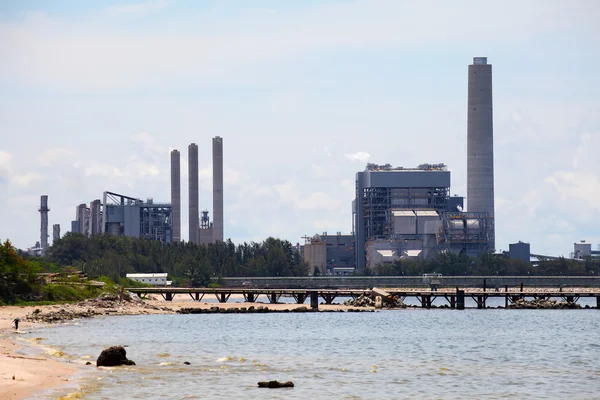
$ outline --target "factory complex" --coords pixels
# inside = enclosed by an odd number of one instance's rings
[[[352,232],[348,234],[337,233],[332,235],[326,233],[304,236],[304,244],[297,246],[310,268],[310,274],[345,275],[384,263],[391,263],[401,260],[430,260],[443,253],[465,254],[473,258],[496,252],[495,235],[493,124],[492,67],[485,57],[475,57],[468,69],[467,134],[467,197],[451,196],[451,173],[444,163],[430,164],[426,163],[413,167],[405,167],[370,163],[355,175],[355,195],[352,201]],[[105,191],[100,199],[76,206],[75,220],[71,222],[71,231],[88,236],[104,234],[148,239],[168,244],[182,241],[181,220],[181,154],[177,149],[170,152],[171,196],[170,202],[157,202],[150,198],[143,200],[137,197]],[[212,139],[212,168],[213,178],[212,221],[207,209],[201,209],[199,194],[198,145],[192,142],[188,147],[188,230],[190,243],[201,245],[224,241],[223,145],[223,139],[218,136]],[[41,196],[41,239],[31,251],[42,255],[48,246],[48,195]],[[528,243],[511,244],[507,256],[525,261],[542,257],[531,253]],[[591,243],[574,243],[573,258],[578,259],[600,255],[591,249]],[[60,239],[60,225],[53,225],[53,240]]]

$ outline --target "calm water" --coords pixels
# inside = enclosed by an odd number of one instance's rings
[[[45,338],[42,343],[58,348],[74,362],[94,361],[103,348],[118,344],[127,345],[127,354],[138,366],[107,369],[85,366],[81,392],[86,399],[142,398],[204,399],[227,398],[261,399],[266,398],[304,399],[495,398],[562,398],[579,399],[600,398],[600,310],[409,310],[368,313],[182,315],[127,316],[94,319],[68,325],[40,329],[28,336]],[[256,382],[273,379],[295,382],[294,389],[259,389]],[[49,393],[38,398],[55,398],[65,391]]]

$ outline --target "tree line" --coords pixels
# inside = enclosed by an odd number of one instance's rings
[[[512,259],[500,254],[486,254],[478,258],[471,258],[464,254],[444,253],[431,260],[422,261],[400,260],[387,264],[380,264],[372,268],[367,268],[361,273],[365,275],[408,276],[417,276],[426,273],[440,273],[447,276],[559,276],[595,276],[600,275],[600,260],[590,258],[579,260],[561,258],[551,259],[541,259],[538,263],[534,264],[522,260]]]
[[[268,276],[307,276],[308,267],[295,247],[288,241],[270,237],[260,243],[253,242],[236,245],[230,240],[200,246],[187,242],[165,244],[138,238],[99,235],[88,237],[78,233],[67,233],[64,237],[54,242],[44,258],[46,262],[61,267],[70,266],[78,268],[90,276],[108,276],[115,281],[129,273],[147,273],[166,272],[177,286],[195,286],[206,285],[211,281],[220,277],[243,276],[253,277]]]

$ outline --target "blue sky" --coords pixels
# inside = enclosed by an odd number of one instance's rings
[[[535,253],[568,255],[574,242],[584,239],[600,245],[600,191],[598,151],[600,144],[600,27],[600,5],[594,1],[426,1],[152,1],[148,2],[0,1],[0,238],[9,238],[22,249],[39,241],[39,195],[49,194],[50,224],[60,223],[63,233],[69,229],[77,204],[94,200],[107,190],[137,197],[169,201],[169,151],[175,147],[182,152],[183,235],[187,238],[187,144],[198,143],[201,170],[201,208],[211,210],[210,146],[213,135],[224,137],[225,189],[225,235],[236,242],[261,240],[270,235],[296,242],[307,233],[350,231],[355,174],[368,162],[407,166],[444,161],[452,172],[452,194],[466,195],[466,117],[467,67],[475,56],[486,56],[493,67],[497,247],[501,251],[517,240],[529,241]]]

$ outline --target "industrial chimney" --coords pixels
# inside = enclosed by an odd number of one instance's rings
[[[468,87],[467,166],[467,212],[487,213],[493,228],[494,208],[494,174],[493,151],[493,118],[492,95],[492,65],[488,64],[486,57],[475,57],[468,69]],[[495,248],[495,233],[492,227],[489,250],[493,252]]]
[[[213,138],[212,143],[213,169],[213,241],[223,241],[224,235],[223,187],[223,139],[218,136]]]
[[[60,239],[60,224],[54,224],[53,227],[53,244]]]
[[[194,142],[188,146],[188,154],[189,200],[189,241],[196,244],[199,244],[199,198],[198,155],[198,147]]]
[[[39,210],[41,217],[41,221],[40,240],[41,254],[43,255],[48,247],[48,213],[50,210],[48,207],[48,195],[41,195],[41,201]]]
[[[173,150],[171,153],[171,202],[173,210],[173,219],[172,223],[173,235],[173,242],[181,242],[181,191],[180,168],[180,154],[178,150]]]

